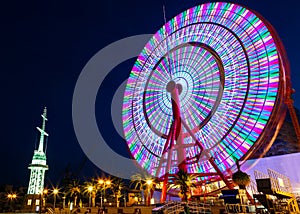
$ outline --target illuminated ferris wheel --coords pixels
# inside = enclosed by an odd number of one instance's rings
[[[219,2],[203,4],[189,9],[178,15],[165,24],[148,42],[138,57],[132,70],[126,86],[123,104],[123,124],[125,136],[131,153],[138,163],[152,175],[161,178],[165,176],[175,174],[180,167],[192,174],[198,174],[208,180],[222,179],[226,182],[226,177],[230,169],[235,166],[235,160],[246,160],[256,151],[263,146],[268,149],[274,140],[283,121],[286,108],[284,101],[290,87],[288,67],[283,48],[277,35],[270,24],[255,12],[236,4]]]

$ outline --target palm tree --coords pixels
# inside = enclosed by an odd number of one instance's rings
[[[125,186],[122,179],[120,178],[113,178],[111,189],[116,200],[116,204],[118,208],[119,206],[119,198],[123,197],[122,196],[122,188],[123,190]]]
[[[175,179],[174,178],[174,183],[170,185],[170,188],[177,188],[181,191],[179,191],[179,196],[181,197],[182,201],[187,201],[189,197],[191,188],[196,186],[194,182],[195,182],[196,176],[189,174],[184,170],[183,169],[179,169],[179,171],[174,175]]]
[[[96,183],[95,179],[91,179],[91,181],[88,181],[84,182],[84,186],[83,193],[87,195],[88,195],[89,199],[89,206],[95,207],[95,204],[96,194],[99,188],[99,186],[97,182]]]
[[[141,192],[145,192],[144,193],[145,204],[148,206],[150,205],[150,201],[155,188],[156,181],[153,177],[145,175],[143,176],[140,174],[136,174],[132,176],[131,177],[131,184],[135,184],[135,189],[139,189]]]
[[[63,177],[61,181],[62,191],[63,197],[62,195],[63,203],[63,208],[65,208],[66,204],[66,199],[67,195],[69,198],[69,187],[70,189],[72,182],[73,184],[73,180],[78,180],[74,174],[74,173],[71,172],[70,168],[70,164],[68,164],[68,165],[65,169]]]
[[[70,195],[71,198],[73,198],[74,206],[75,208],[77,205],[77,201],[79,194],[80,196],[81,191],[81,187],[79,183],[79,180],[75,179],[73,179],[71,183],[70,182],[68,186],[67,187],[67,194]]]

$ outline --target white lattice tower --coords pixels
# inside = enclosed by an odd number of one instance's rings
[[[30,179],[27,194],[41,194],[44,189],[44,185],[45,171],[48,170],[48,166],[46,163],[46,155],[44,149],[45,140],[45,136],[49,136],[48,135],[45,131],[45,125],[47,120],[46,115],[47,117],[47,110],[45,106],[43,114],[41,115],[43,120],[42,124],[42,128],[37,127],[37,128],[40,133],[40,138],[39,145],[37,150],[34,150],[34,154],[32,160],[32,161],[28,168],[31,170]]]

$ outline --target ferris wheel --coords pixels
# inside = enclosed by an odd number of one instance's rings
[[[180,167],[192,174],[197,174],[208,180],[222,179],[226,182],[228,171],[234,167],[236,160],[246,160],[256,151],[263,146],[267,149],[272,144],[283,121],[286,110],[285,99],[289,86],[289,73],[287,61],[284,54],[284,49],[276,33],[270,24],[257,13],[237,4],[219,2],[203,4],[189,9],[174,17],[155,33],[139,55],[132,69],[125,91],[123,105],[123,122],[124,132],[130,152],[140,165],[152,175],[161,178],[165,176],[175,174]]]

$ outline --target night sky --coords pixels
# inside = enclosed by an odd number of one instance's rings
[[[36,126],[41,126],[41,113],[46,105],[48,109],[48,118],[47,129],[49,136],[47,147],[47,161],[50,168],[46,176],[46,182],[56,184],[63,175],[65,168],[69,165],[72,171],[82,177],[89,177],[101,172],[85,156],[76,138],[72,122],[72,97],[76,81],[81,71],[90,58],[100,50],[111,43],[123,38],[139,34],[154,34],[164,23],[162,8],[165,4],[167,20],[189,8],[209,1],[184,0],[162,1],[131,1],[80,1],[80,3],[71,1],[0,1],[1,43],[1,105],[0,157],[1,163],[0,184],[11,184],[27,186],[29,179],[28,165],[31,161],[34,149],[39,137]],[[291,67],[293,87],[297,90],[294,98],[296,107],[300,109],[300,70],[300,46],[299,41],[300,21],[299,14],[300,2],[292,0],[279,1],[275,0],[245,0],[232,2],[242,4],[258,12],[263,16],[274,26],[283,42],[287,52]],[[121,64],[112,71],[99,90],[96,105],[96,111],[97,119],[101,132],[110,133],[103,136],[120,154],[129,156],[122,138],[115,131],[110,118],[110,108],[111,98],[117,88],[128,76],[135,60],[131,59]]]

